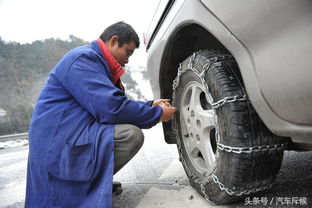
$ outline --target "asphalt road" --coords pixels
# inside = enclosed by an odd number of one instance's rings
[[[299,153],[291,151],[285,152],[282,166],[274,186],[269,190],[247,198],[243,201],[239,203],[226,206],[213,206],[208,203],[190,187],[182,167],[178,159],[178,153],[175,145],[167,145],[163,140],[161,124],[149,130],[145,131],[145,143],[139,153],[120,171],[114,176],[114,180],[122,182],[123,186],[123,192],[119,195],[113,197],[113,208],[162,208],[219,207],[228,207],[232,208],[241,207],[312,207],[312,152]],[[23,203],[25,191],[25,186],[28,146],[19,147],[0,150],[0,208],[19,208],[23,207]],[[267,205],[263,204],[267,201]]]

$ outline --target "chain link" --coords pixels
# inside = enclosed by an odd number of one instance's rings
[[[208,174],[204,174],[203,180],[202,180],[190,170],[182,153],[182,148],[179,137],[177,120],[176,115],[171,123],[173,132],[175,134],[178,148],[179,155],[179,159],[183,165],[186,172],[191,182],[199,185],[202,193],[205,199],[211,203],[214,204],[206,193],[206,185],[211,181],[217,184],[221,190],[224,190],[227,194],[239,196],[265,190],[271,187],[271,184],[251,189],[240,191],[233,190],[229,188],[227,188],[224,184],[220,182],[218,178],[213,172]],[[173,92],[172,96],[173,106],[176,106],[175,99],[176,90],[180,83],[180,78],[182,74],[189,70],[193,71],[200,79],[205,89],[207,95],[209,95],[209,101],[214,101],[210,93],[208,85],[205,79],[206,75],[208,71],[212,65],[219,66],[221,65],[220,61],[232,57],[228,55],[217,56],[209,61],[205,64],[201,73],[194,67],[194,62],[196,57],[200,51],[193,53],[193,54],[189,62],[185,68],[182,67],[182,63],[180,63],[178,70],[177,76],[173,82]],[[217,143],[217,147],[218,151],[223,151],[236,153],[240,154],[245,153],[249,153],[262,151],[275,150],[279,150],[285,148],[286,144],[278,144],[266,145],[250,147],[235,147],[227,146],[221,143]],[[247,101],[247,95],[236,95],[234,96],[226,97],[216,102],[211,102],[211,108],[215,110],[223,106],[227,103],[237,102],[242,101]],[[215,133],[217,141],[220,141],[220,134],[218,129],[217,119],[213,119],[215,120],[216,131]]]
[[[232,96],[226,97],[216,102],[211,104],[212,108],[215,109],[216,109],[222,106],[227,103],[230,103],[238,101],[243,101],[247,100],[247,96],[245,95],[241,96],[235,95],[236,96]]]
[[[285,143],[279,144],[263,145],[259,146],[247,147],[235,147],[227,146],[223,144],[219,143],[217,143],[217,146],[218,150],[225,151],[230,153],[231,152],[240,154],[243,153],[249,153],[262,151],[275,150],[280,150],[285,149],[286,145]]]
[[[268,189],[273,185],[271,184],[269,184],[265,186],[263,186],[256,188],[248,189],[241,191],[235,191],[229,188],[225,187],[225,185],[221,183],[216,175],[212,174],[213,181],[218,185],[220,189],[225,191],[227,194],[232,195],[240,196],[243,195],[247,195],[251,193],[255,193],[259,191],[262,191]]]

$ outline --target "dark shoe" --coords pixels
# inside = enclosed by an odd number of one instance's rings
[[[113,195],[118,195],[122,193],[122,189],[121,186],[122,186],[120,182],[113,182],[113,187],[112,188],[113,190],[112,191]]]

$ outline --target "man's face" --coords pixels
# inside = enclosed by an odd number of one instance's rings
[[[125,66],[125,64],[127,64],[129,60],[129,58],[133,53],[136,48],[136,45],[134,41],[132,41],[125,43],[120,47],[119,48],[118,38],[117,41],[115,41],[111,44],[109,48],[111,52],[114,57],[118,62],[121,66]]]

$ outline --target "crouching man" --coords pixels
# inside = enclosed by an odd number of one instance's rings
[[[120,78],[124,72],[123,66],[127,63],[134,50],[139,47],[139,38],[131,26],[123,22],[118,22],[105,29],[98,40],[92,41],[90,45],[76,48],[67,53],[52,70],[45,85],[42,90],[36,104],[29,130],[29,153],[27,175],[27,182],[25,207],[101,207],[112,207],[112,175],[122,168],[137,152],[143,144],[143,135],[141,129],[150,128],[160,121],[169,121],[174,115],[176,108],[170,106],[169,100],[165,99],[145,102],[131,100],[126,97]]]

